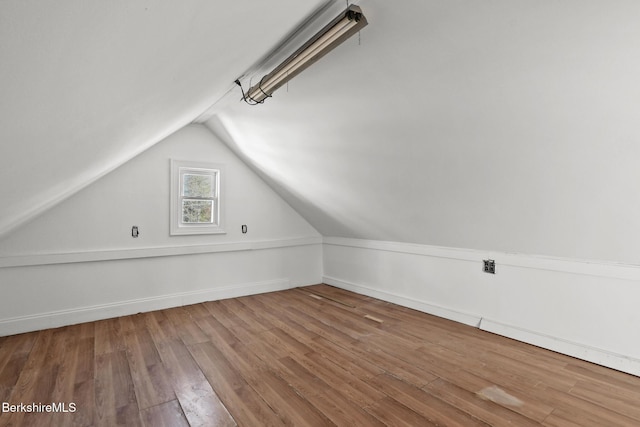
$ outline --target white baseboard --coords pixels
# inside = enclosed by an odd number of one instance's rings
[[[604,350],[542,334],[532,331],[508,325],[488,319],[431,304],[426,302],[352,283],[332,277],[324,276],[323,282],[336,287],[389,302],[478,328],[493,333],[584,360],[634,375],[640,376],[640,360]]]
[[[330,285],[357,293],[365,295],[413,309],[468,325],[478,327],[481,321],[481,317],[471,314],[458,311],[452,309],[431,304],[427,302],[379,290],[369,287],[349,282],[332,277],[324,276],[323,282]]]
[[[640,377],[640,360],[608,351],[542,334],[532,331],[504,324],[487,319],[482,319],[479,328],[483,330],[524,342],[583,360],[635,375]]]
[[[566,259],[432,246],[334,237],[323,237],[325,283],[452,320],[618,370],[640,376],[640,344],[634,338],[632,325],[640,324],[640,313],[632,302],[640,298],[640,265],[629,265],[597,261]],[[498,267],[495,275],[482,273],[482,259],[494,259]]]
[[[4,336],[104,319],[181,306],[203,302],[290,289],[292,286],[290,280],[285,278],[267,281],[232,285],[194,291],[170,294],[153,297],[130,300],[121,302],[62,310],[5,319],[0,319],[0,336]]]

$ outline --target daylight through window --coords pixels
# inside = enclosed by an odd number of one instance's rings
[[[196,234],[223,233],[221,222],[221,193],[220,189],[221,175],[221,165],[206,164],[181,161],[172,161],[172,213],[171,234]]]

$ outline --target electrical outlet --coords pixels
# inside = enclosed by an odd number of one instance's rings
[[[495,274],[495,260],[487,259],[488,260],[483,260],[483,271],[486,273]]]

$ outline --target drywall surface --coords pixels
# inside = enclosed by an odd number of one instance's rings
[[[237,102],[209,125],[227,130],[229,145],[269,179],[270,183],[324,235],[569,258],[640,264],[640,194],[636,186],[640,180],[638,130],[640,119],[640,3],[634,1],[605,2],[445,1],[408,0],[400,4],[378,0],[363,0],[360,4],[370,23],[361,33],[328,54],[261,105],[253,108]]]
[[[126,315],[207,301],[275,291],[319,282],[321,275],[321,249],[319,244],[256,250],[155,257],[17,267],[0,268],[3,297],[0,303],[0,336]]]
[[[636,303],[640,297],[640,268],[609,263],[588,263],[568,259],[537,257],[391,242],[325,237],[323,260],[324,281],[330,284],[437,315],[630,373],[640,376],[640,343],[635,338],[640,332],[640,315]],[[496,275],[482,272],[482,259],[495,259]]]
[[[179,304],[185,301],[195,302],[200,298],[214,298],[316,283],[321,279],[321,238],[319,233],[265,184],[203,126],[191,125],[181,130],[34,220],[22,226],[0,241],[0,279],[3,295],[0,305],[0,333],[9,333],[117,314]],[[225,193],[226,235],[169,236],[169,194],[171,158],[224,164],[223,187]],[[130,230],[134,225],[139,227],[140,237],[133,238]],[[247,225],[247,234],[242,233],[242,225]]]
[[[276,0],[268,2],[214,2],[202,0],[187,0],[176,2],[66,0],[62,2],[43,2],[5,0],[0,3],[0,113],[0,179],[3,183],[20,181],[20,185],[0,186],[0,235],[5,234],[102,176],[189,123],[235,86],[233,81],[321,5],[323,0]],[[277,24],[264,16],[277,17]]]
[[[315,230],[203,126],[193,125],[184,128],[69,199],[0,241],[0,255],[7,256],[68,252],[83,252],[101,250],[134,249],[170,246],[208,244],[319,236]],[[225,205],[226,235],[169,236],[170,159],[187,160],[225,165],[225,174],[222,178]],[[131,238],[131,226],[139,226],[139,238]],[[248,233],[242,234],[241,225],[247,225]]]

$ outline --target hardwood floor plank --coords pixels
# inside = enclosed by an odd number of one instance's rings
[[[389,426],[400,427],[431,426],[437,426],[414,411],[400,404],[396,401],[388,397],[387,397],[364,409],[385,424]],[[460,423],[459,427],[464,427]]]
[[[21,372],[25,366],[38,335],[35,331],[31,333],[4,337],[0,343],[0,402],[6,402],[11,394]]]
[[[33,346],[28,359],[8,400],[13,404],[26,404],[47,402],[54,388],[55,383],[59,368],[59,355],[55,354],[61,350],[61,342],[55,338],[60,335],[60,329],[49,329],[38,333],[36,341]],[[42,412],[18,413],[2,414],[2,418],[6,418],[6,425],[40,425],[45,426],[50,425],[51,413]]]
[[[357,340],[372,333],[374,328],[366,322],[362,322],[363,318],[352,311],[348,312],[343,305],[327,300],[317,300],[310,297],[308,293],[304,293],[300,290],[294,289],[292,293],[298,293],[296,296],[305,307],[308,314],[319,319],[328,326],[339,329],[353,340]]]
[[[279,329],[298,342],[303,345],[311,345],[314,339],[317,335],[307,329],[290,316],[288,312],[282,309],[276,305],[275,307],[265,303],[263,299],[258,299],[247,297],[239,299],[242,304],[244,310],[249,310],[266,329]]]
[[[191,427],[213,425],[222,427],[235,426],[235,422],[224,405],[219,398],[192,357],[191,354],[182,341],[177,338],[171,341],[167,341],[157,344],[161,358],[171,379],[172,386],[183,412]]]
[[[67,329],[61,356],[60,366],[51,398],[51,402],[62,403],[69,406],[72,402],[75,406],[74,411],[68,413],[60,412],[52,414],[52,425],[59,426],[89,426],[93,424],[94,416],[94,406],[93,402],[95,398],[93,390],[94,366],[94,337],[83,332],[83,325],[75,325]]]
[[[61,329],[54,337],[54,340],[60,341],[58,350],[59,354],[50,356],[57,358],[59,367],[52,392],[52,398],[58,401],[68,401],[73,398],[73,392],[76,381],[75,377],[77,373],[81,347],[86,348],[87,340],[85,339],[81,344],[79,339],[73,333],[73,326]],[[92,347],[92,343],[90,341],[89,345]],[[92,342],[92,337],[88,339]]]
[[[228,408],[234,408],[233,417],[239,426],[281,426],[285,424],[274,411],[247,383],[210,341],[189,346],[190,352],[224,404]]]
[[[320,411],[332,422],[339,426],[385,426],[379,420],[362,409],[365,405],[360,406],[356,401],[349,398],[349,393],[345,393],[345,388],[343,382],[330,384],[321,379],[318,371],[311,371],[289,356],[278,360],[279,365],[284,369],[278,369],[279,376],[293,387],[299,395]]]
[[[553,399],[556,407],[550,417],[545,418],[545,423],[560,422],[559,420],[568,420],[584,427],[619,426],[630,427],[636,427],[639,425],[637,420],[627,417],[603,407],[570,395],[548,388],[547,393],[549,400]]]
[[[393,349],[391,356],[401,360],[410,366],[417,366],[421,367],[420,372],[414,375],[421,379],[413,383],[419,386],[434,380],[439,376],[448,376],[452,375],[460,369],[461,363],[455,363],[460,356],[447,351],[445,348],[432,346],[427,348],[420,343],[416,344],[411,344],[401,339],[385,336],[380,336],[362,341],[370,346],[375,346],[375,348],[388,353]],[[441,353],[448,353],[446,356]]]
[[[85,381],[77,383],[74,388],[74,396],[72,402],[75,403],[76,411],[71,417],[71,425],[74,426],[91,427],[95,425],[96,414],[95,411],[95,379],[90,379]]]
[[[399,358],[392,354],[386,353],[378,346],[370,342],[369,335],[375,333],[380,333],[380,329],[376,326],[368,325],[366,320],[359,316],[350,316],[346,317],[339,314],[340,310],[344,311],[343,307],[337,307],[334,305],[325,306],[323,312],[317,312],[317,320],[312,317],[309,318],[309,323],[316,323],[319,321],[327,326],[326,319],[334,319],[337,312],[339,317],[344,317],[343,321],[350,325],[353,331],[357,331],[354,336],[360,338],[352,341],[348,338],[341,342],[344,346],[364,360],[370,360],[374,364],[384,370],[392,373],[414,383],[415,385],[422,386],[435,379],[435,376],[429,372]],[[357,323],[361,323],[362,327],[353,326]],[[310,306],[316,303],[306,301]]]
[[[242,303],[243,298],[238,298],[236,299],[228,299],[220,301],[220,305],[226,309],[224,313],[233,313],[237,318],[242,319],[245,329],[250,333],[254,335],[259,334],[271,328],[272,326],[268,326],[263,323],[263,319],[255,310],[249,309],[246,305]],[[252,301],[255,300],[250,297],[244,297],[245,301],[248,298]]]
[[[520,355],[514,354],[507,351],[500,353],[490,350],[478,358],[483,367],[482,372],[497,376],[508,376],[528,388],[544,386],[551,386],[559,390],[568,391],[574,387],[577,381],[576,377],[568,374],[562,369],[554,368],[544,364],[541,365],[536,362],[532,362],[528,359],[520,357]]]
[[[311,315],[296,308],[291,308],[287,310],[288,314],[306,329],[319,336],[329,342],[335,343],[345,348],[349,348],[356,340],[344,332],[341,328],[337,328],[328,324],[323,321],[323,317],[318,315]]]
[[[536,421],[541,423],[555,408],[526,394],[492,382],[473,373],[468,372],[464,370],[460,370],[455,376],[447,379],[452,383],[487,400],[488,400]]]
[[[640,378],[542,349],[461,324],[326,285],[308,287],[206,303],[0,338],[0,400],[10,403],[76,403],[74,413],[0,413],[0,426],[68,426],[167,425],[186,426],[377,425],[582,426],[640,426]]]
[[[358,294],[324,284],[319,284],[306,287],[304,289],[320,295],[325,295],[334,299],[353,306],[356,307],[367,305],[380,300],[364,295]]]
[[[176,334],[186,345],[205,342],[207,341],[207,337],[199,327],[196,322],[197,319],[193,317],[185,307],[179,307],[166,310],[164,312],[171,325],[175,328]]]
[[[386,372],[420,388],[437,378],[435,375],[428,371],[428,367],[411,363],[404,360],[408,356],[395,353],[394,349],[388,348],[386,350],[372,344],[357,342],[352,345],[352,351],[360,357],[367,359],[382,369]]]
[[[349,347],[344,347],[340,344],[328,340],[322,337],[316,337],[310,345],[314,352],[309,355],[317,354],[324,358],[328,359],[333,363],[339,366],[347,372],[360,380],[364,380],[375,376],[385,372],[383,368],[377,365],[367,358],[363,358],[350,351]]]
[[[325,415],[320,412],[293,387],[281,377],[282,371],[277,365],[277,355],[271,352],[265,353],[261,352],[262,346],[257,351],[253,349],[254,343],[243,344],[239,342],[232,346],[220,341],[215,351],[208,349],[214,353],[219,351],[218,360],[234,361],[239,369],[239,373],[249,386],[267,403],[286,425],[333,425]]]
[[[486,427],[490,424],[484,422],[438,398],[411,384],[406,383],[396,378],[384,374],[368,380],[368,383],[384,393],[390,398],[421,415],[430,422],[437,425],[456,425]]]
[[[257,332],[264,330],[261,328],[258,330],[253,329],[244,319],[234,312],[226,305],[221,301],[210,302],[205,305],[210,314],[214,316],[223,326],[239,340],[246,343],[256,340]]]
[[[98,355],[119,351],[123,351],[125,348],[122,325],[120,318],[116,318],[112,319],[108,319],[95,322],[95,354]]]
[[[138,328],[125,333],[126,352],[132,378],[139,408],[144,409],[177,399],[170,385],[166,371],[157,352],[157,350],[149,332],[144,326],[143,322],[138,322]]]
[[[573,395],[634,419],[640,424],[640,390],[630,390],[613,385],[601,384],[581,380],[576,385],[569,393]]]
[[[149,427],[190,427],[189,423],[184,415],[178,402],[174,400],[155,406],[143,410],[141,414],[144,426]],[[213,426],[218,424],[209,424]]]
[[[563,370],[569,375],[576,375],[576,379],[582,379],[591,381],[595,381],[601,384],[608,384],[615,385],[619,387],[634,391],[638,391],[638,387],[636,379],[637,377],[618,371],[577,359],[572,359]]]
[[[333,426],[335,425],[327,416],[323,414],[307,400],[301,396],[284,380],[269,370],[255,370],[254,380],[251,385],[278,415],[283,420],[285,425],[296,426]]]
[[[489,400],[481,398],[475,393],[441,379],[437,379],[424,387],[423,390],[478,419],[483,421],[492,426],[507,426],[530,427],[539,425],[539,423],[518,413],[513,411],[507,407],[502,406]]]
[[[175,326],[167,316],[166,311],[158,311],[146,313],[142,313],[141,316],[146,327],[151,335],[152,339],[156,345],[181,339]]]
[[[370,385],[364,380],[367,378],[359,378],[350,371],[349,366],[342,365],[336,358],[334,352],[328,352],[324,354],[320,354],[313,352],[305,355],[304,357],[296,359],[299,363],[316,376],[337,390],[348,399],[363,408],[372,404],[376,401],[386,397],[383,393]],[[351,360],[354,365],[356,360]]]
[[[554,410],[554,412],[548,416],[542,424],[542,425],[550,427],[586,427],[586,425],[577,421],[573,416],[571,419],[565,418],[561,415],[556,414]]]
[[[265,294],[259,301],[263,304],[259,306],[261,311],[277,313],[282,320],[274,324],[312,349],[313,353],[329,359],[336,365],[341,367],[346,372],[360,379],[369,378],[380,374],[385,371],[361,357],[355,357],[349,349],[353,342],[350,337],[333,328],[327,326],[318,320],[292,307],[283,311],[282,307],[287,305],[288,298],[279,293]]]
[[[192,319],[196,320],[205,317],[209,316],[210,314],[207,309],[203,303],[197,303],[199,304],[194,304],[183,306],[182,309],[187,312]]]
[[[267,345],[261,346],[262,351],[271,351],[272,354],[281,357],[285,357],[293,353],[297,355],[302,356],[313,351],[310,347],[299,341],[281,329],[277,328],[273,328],[263,332],[260,335],[260,341]]]
[[[107,427],[112,426],[142,426],[140,414],[128,361],[125,350],[96,355],[95,368],[96,375],[95,384],[95,412],[96,416],[95,425]]]

